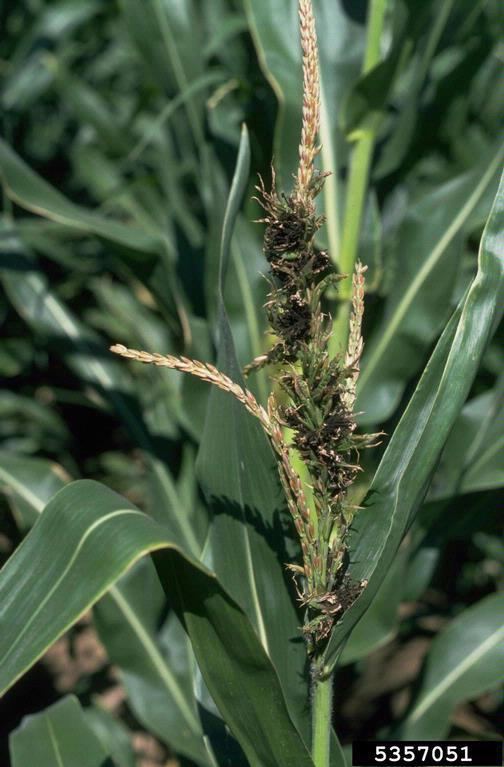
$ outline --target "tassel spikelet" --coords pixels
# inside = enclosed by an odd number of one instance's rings
[[[356,386],[360,370],[360,360],[363,349],[363,341],[361,332],[364,309],[365,281],[365,272],[368,268],[363,266],[358,262],[353,275],[352,300],[352,311],[350,319],[349,336],[348,344],[345,359],[345,366],[347,370],[352,371],[347,380],[346,387],[344,394],[344,400],[345,404],[349,409],[353,408],[356,397]]]
[[[197,377],[233,395],[260,423],[277,457],[279,474],[291,516],[300,542],[303,563],[286,565],[293,573],[300,603],[305,607],[304,633],[310,655],[316,652],[327,642],[335,623],[359,595],[366,584],[352,582],[347,573],[346,539],[350,523],[357,510],[347,499],[348,491],[360,471],[359,454],[363,448],[373,446],[378,435],[357,435],[354,408],[363,342],[361,330],[364,309],[365,267],[358,263],[353,276],[353,293],[348,346],[339,356],[329,357],[328,344],[332,329],[332,318],[322,310],[324,292],[346,276],[333,273],[328,253],[316,247],[315,238],[325,219],[315,213],[315,200],[323,186],[326,174],[315,169],[314,161],[319,149],[317,142],[319,126],[319,77],[316,32],[311,0],[299,0],[304,89],[302,134],[299,152],[299,166],[291,195],[277,194],[274,170],[270,192],[260,177],[256,190],[265,216],[260,220],[265,224],[264,251],[269,267],[270,290],[265,308],[270,327],[277,339],[272,349],[254,360],[244,370],[245,376],[268,364],[275,364],[275,379],[287,398],[287,404],[280,404],[272,393],[265,410],[251,393],[209,364],[188,359],[139,351],[118,344],[110,350],[124,357],[177,370]],[[313,503],[309,506],[303,484],[293,462],[294,453],[305,464]],[[293,436],[288,445],[284,437],[284,427],[289,427]]]
[[[299,149],[299,165],[297,177],[297,192],[302,199],[308,193],[312,182],[314,160],[320,149],[316,142],[319,130],[320,114],[320,84],[318,64],[318,48],[314,14],[311,0],[300,0],[299,6],[300,33],[303,56],[303,113],[301,142]]]

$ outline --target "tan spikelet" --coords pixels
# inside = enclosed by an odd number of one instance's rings
[[[349,336],[348,344],[345,359],[345,367],[351,371],[346,383],[346,390],[343,399],[348,408],[352,409],[356,398],[356,387],[358,378],[360,371],[360,361],[363,349],[362,326],[362,320],[364,312],[365,280],[365,273],[368,268],[357,261],[352,281],[353,285],[352,294],[352,311],[350,319]]]
[[[320,87],[318,61],[318,46],[312,0],[299,0],[299,14],[301,43],[303,55],[303,110],[301,143],[299,149],[299,165],[297,177],[297,192],[300,198],[308,197],[313,174],[313,165],[315,157],[319,150],[317,143],[317,135],[319,130],[320,114]]]
[[[243,388],[212,365],[183,357],[175,357],[171,355],[165,355],[128,348],[120,343],[110,347],[110,351],[123,357],[135,360],[144,363],[172,369],[195,376],[221,389],[234,395],[245,407],[250,413],[259,419],[266,430],[271,430],[271,425],[266,411],[257,401],[252,393],[248,390]]]

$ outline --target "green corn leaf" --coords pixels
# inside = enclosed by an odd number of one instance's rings
[[[109,658],[120,670],[120,676],[126,690],[129,704],[138,719],[144,726],[178,753],[191,759],[203,767],[212,765],[203,737],[203,730],[199,718],[191,678],[191,658],[187,647],[183,656],[178,653],[176,657],[169,646],[163,653],[156,635],[157,623],[164,603],[163,594],[155,570],[150,561],[144,560],[110,589],[95,608],[95,620],[100,638],[104,644]]]
[[[25,718],[20,727],[10,735],[10,747],[12,767],[71,767],[116,767],[109,753],[86,720],[80,705],[74,696],[68,696],[40,713]]]
[[[208,570],[187,557],[171,543],[163,528],[124,499],[96,482],[79,480],[64,488],[51,500],[30,532],[0,572],[0,691],[8,689],[80,615],[103,596],[121,575],[145,554],[152,552],[162,585],[190,637],[195,654],[207,686],[218,708],[242,747],[252,767],[287,767],[293,764],[309,767],[312,761],[289,715],[278,678],[247,617]]]
[[[328,671],[335,666],[343,642],[369,606],[388,570],[415,512],[422,500],[443,446],[467,396],[489,338],[501,312],[503,289],[502,226],[504,215],[504,177],[500,185],[481,241],[478,272],[465,297],[448,323],[437,345],[405,412],[392,437],[371,485],[366,502],[367,507],[357,515],[351,537],[351,575],[357,580],[368,580],[368,586],[336,627],[327,648],[326,657]]]
[[[98,739],[103,745],[108,754],[109,752],[116,767],[136,767],[136,758],[132,748],[131,735],[130,731],[115,717],[107,710],[96,705],[92,705],[84,708],[84,716],[87,723],[91,728]]]
[[[63,487],[67,479],[66,474],[61,466],[47,460],[0,450],[0,491],[4,491],[14,505],[16,521],[21,528],[26,529],[32,525],[43,507],[56,492]]]
[[[145,559],[140,562],[116,584],[111,587],[95,608],[95,623],[110,660],[119,668],[128,697],[128,702],[137,718],[144,726],[179,753],[185,755],[204,767],[213,763],[209,757],[197,711],[195,696],[192,687],[191,674],[194,663],[189,646],[182,647],[179,640],[176,658],[172,657],[170,645],[163,653],[157,637],[157,623],[164,605],[164,595],[152,563]],[[0,481],[20,499],[32,525],[40,515],[49,499],[66,483],[59,476],[57,485],[49,462],[25,457],[14,457],[0,450]]]
[[[502,616],[504,608],[504,594],[492,594],[464,611],[436,637],[426,657],[421,674],[421,682],[405,720],[397,731],[402,740],[443,739],[448,735],[450,715],[458,703],[475,698],[486,691],[498,687],[504,678],[504,628],[502,624]]]
[[[504,485],[504,436],[502,432],[502,419],[504,399],[504,377],[495,388],[467,402],[455,424],[440,461],[439,468],[434,477],[432,489],[429,494],[429,500],[441,500],[456,494],[462,494],[498,488]]]

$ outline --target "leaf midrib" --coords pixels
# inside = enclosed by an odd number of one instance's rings
[[[18,634],[15,640],[10,646],[0,662],[0,667],[6,662],[31,626],[59,587],[62,582],[67,576],[77,559],[84,545],[92,533],[99,527],[111,519],[120,516],[132,515],[144,517],[145,516],[142,512],[130,509],[111,512],[97,520],[85,530],[69,561],[59,577],[40,603],[37,609],[33,613]]]
[[[47,725],[49,733],[49,737],[54,751],[57,762],[57,767],[64,767],[64,764],[53,727],[48,716],[46,720]]]
[[[176,679],[171,672],[160,652],[117,586],[112,586],[108,593],[137,637],[156,672],[175,701],[182,715],[193,733],[198,736],[202,736],[196,717],[190,708]]]

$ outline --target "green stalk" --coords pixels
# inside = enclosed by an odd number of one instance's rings
[[[332,686],[333,676],[321,679],[319,676],[319,666],[315,659],[312,666],[313,675],[312,700],[312,757],[315,767],[329,767],[330,761],[330,746],[332,703]]]
[[[348,332],[349,303],[351,296],[352,276],[358,251],[359,237],[368,182],[370,165],[375,141],[375,128],[369,127],[358,139],[352,154],[347,189],[341,250],[339,259],[340,271],[348,276],[340,285],[340,296],[343,301],[334,326],[331,342],[332,353],[346,348]],[[380,61],[380,43],[382,35],[387,0],[371,0],[366,47],[362,71],[364,75]]]

